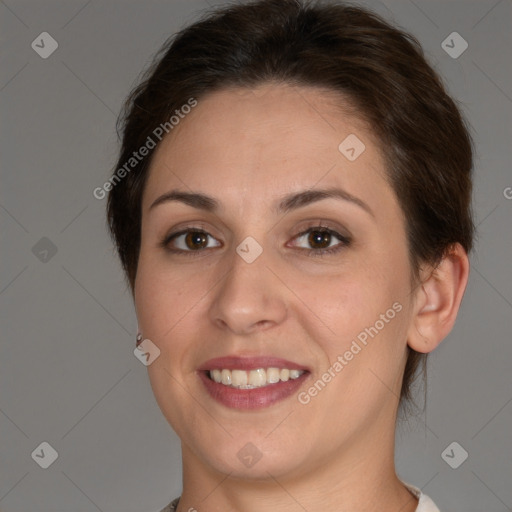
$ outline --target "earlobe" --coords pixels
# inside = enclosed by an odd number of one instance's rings
[[[422,282],[416,292],[414,312],[408,334],[408,345],[417,352],[426,353],[433,351],[448,334],[452,329],[456,319],[467,283],[469,274],[469,261],[466,252],[461,245],[457,243],[450,248],[438,266],[427,273],[423,271]]]

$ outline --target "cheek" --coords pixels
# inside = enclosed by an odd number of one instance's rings
[[[135,305],[140,328],[145,329],[144,336],[151,334],[156,338],[160,339],[165,331],[169,329],[178,321],[181,314],[192,291],[191,287],[180,281],[179,275],[166,269],[160,260],[156,257],[143,250],[140,255],[137,275],[135,283]]]
[[[406,342],[406,334],[408,322],[406,308],[409,289],[407,254],[405,250],[393,255],[380,253],[373,258],[369,255],[336,276],[303,280],[297,292],[304,304],[298,317],[323,354],[324,364],[330,364],[349,350],[358,351],[356,356],[349,355],[351,367],[372,368],[380,374],[388,374],[390,378],[402,363]]]
[[[318,323],[324,327],[323,331],[333,336],[344,338],[355,334],[370,323],[374,323],[392,304],[396,298],[398,288],[391,283],[385,282],[383,278],[384,274],[378,272],[375,267],[371,270],[351,267],[350,271],[334,276],[315,277],[310,280],[302,277],[302,283],[297,288],[297,295],[301,297],[308,318],[317,319]]]
[[[189,317],[186,313],[191,310],[192,297],[188,298],[192,290],[190,286],[183,286],[176,276],[172,276],[154,259],[147,257],[141,252],[135,287],[135,305],[139,327],[144,337],[152,341],[160,351],[159,357],[147,367],[148,375],[154,395],[163,413],[171,424],[175,426],[180,424],[176,416],[176,404],[184,403],[187,398],[184,388],[184,373],[188,347],[187,340],[187,334],[190,330]],[[180,414],[184,414],[184,408],[180,407]]]
[[[194,358],[194,344],[190,343],[191,339],[198,331],[207,319],[208,292],[214,285],[215,279],[209,279],[206,273],[196,271],[192,274],[176,267],[172,267],[158,256],[141,254],[138,273],[135,285],[135,305],[139,327],[145,338],[148,338],[160,348],[161,357],[149,367],[150,373],[159,366],[164,366],[177,377],[183,376],[192,370],[191,362]]]

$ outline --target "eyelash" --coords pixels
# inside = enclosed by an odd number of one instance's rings
[[[350,245],[351,241],[349,237],[342,235],[334,230],[322,225],[314,225],[299,233],[294,236],[293,240],[297,239],[314,231],[318,231],[322,233],[326,233],[339,239],[341,243],[329,248],[321,249],[300,249],[308,252],[309,256],[316,257],[322,257],[334,254],[340,251]],[[204,250],[201,249],[195,250],[172,249],[169,245],[173,240],[182,235],[185,235],[191,232],[211,236],[208,232],[200,228],[189,227],[189,228],[168,235],[161,241],[160,245],[167,251],[173,253],[186,255],[188,257],[200,256]]]

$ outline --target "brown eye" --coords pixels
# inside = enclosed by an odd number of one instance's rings
[[[306,250],[312,256],[321,256],[335,253],[350,245],[351,239],[331,229],[320,226],[315,226],[297,235],[294,239],[299,242],[295,242],[296,247]],[[300,247],[304,244],[308,247]]]
[[[313,230],[309,232],[308,243],[315,249],[323,249],[329,246],[331,241],[332,236],[330,232],[317,230]]]
[[[200,249],[206,247],[208,243],[208,236],[206,233],[200,232],[189,231],[186,235],[184,240],[186,245],[189,249],[194,250]]]
[[[201,230],[188,229],[170,235],[162,241],[162,246],[171,252],[180,253],[202,252],[202,249],[220,246],[221,244],[216,241],[209,233]]]

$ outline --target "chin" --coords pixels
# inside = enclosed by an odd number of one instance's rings
[[[237,478],[245,480],[264,480],[284,478],[300,474],[308,465],[304,463],[308,456],[307,452],[296,449],[303,443],[294,443],[295,448],[280,442],[280,447],[256,436],[250,441],[245,435],[243,440],[230,439],[226,446],[219,442],[213,450],[211,446],[196,446],[193,450],[196,456],[215,471],[224,474],[230,474],[230,478]]]

